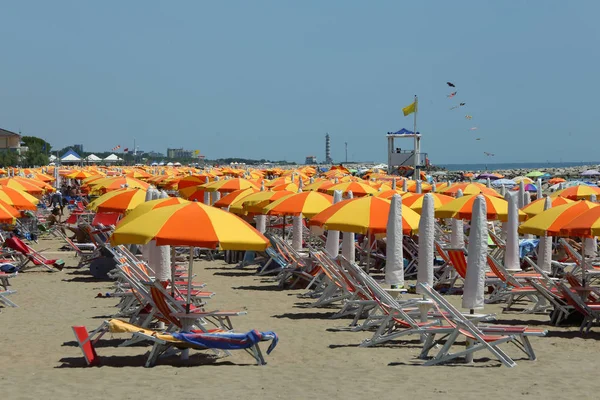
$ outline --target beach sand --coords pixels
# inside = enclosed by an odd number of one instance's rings
[[[156,367],[149,369],[143,367],[149,347],[141,346],[122,348],[114,347],[117,340],[108,333],[98,344],[97,350],[102,359],[102,367],[86,367],[71,330],[71,325],[85,325],[90,331],[115,312],[116,298],[95,298],[96,294],[110,292],[111,282],[96,282],[84,269],[75,269],[76,261],[72,253],[55,251],[63,244],[53,240],[41,240],[36,248],[51,248],[47,256],[65,260],[67,268],[60,272],[24,272],[10,282],[18,292],[11,297],[20,307],[2,309],[0,315],[0,382],[4,399],[82,399],[219,398],[243,398],[260,399],[293,398],[353,399],[364,398],[483,398],[596,398],[594,391],[600,345],[600,327],[583,337],[576,327],[560,328],[547,326],[548,317],[504,312],[496,305],[486,306],[485,312],[497,312],[499,323],[528,324],[549,329],[548,337],[531,339],[539,360],[529,361],[512,345],[503,346],[519,365],[513,369],[502,367],[484,351],[477,353],[475,364],[431,367],[420,367],[416,358],[421,347],[414,336],[410,342],[396,342],[373,348],[357,348],[358,343],[370,336],[368,332],[346,332],[333,329],[346,326],[350,320],[330,320],[333,310],[301,307],[307,301],[296,297],[300,290],[278,290],[275,285],[253,275],[253,269],[238,270],[222,261],[202,261],[195,264],[196,279],[207,283],[207,289],[218,293],[209,303],[212,309],[247,309],[248,315],[234,319],[235,330],[242,331],[252,329],[276,331],[280,337],[279,345],[267,359],[268,365],[260,367],[244,351],[235,351],[232,356],[215,360],[204,353],[194,352],[187,363],[175,357],[161,359]],[[460,303],[460,296],[448,296],[456,304]]]

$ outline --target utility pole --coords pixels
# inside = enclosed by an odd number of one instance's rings
[[[348,163],[348,142],[345,142],[345,162]]]

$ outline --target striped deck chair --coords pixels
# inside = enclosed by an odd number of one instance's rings
[[[541,337],[546,335],[548,331],[541,329],[533,329],[526,326],[482,325],[476,325],[427,284],[419,283],[419,285],[433,302],[435,307],[439,309],[446,322],[455,328],[454,332],[448,336],[446,342],[436,356],[424,364],[433,365],[443,363],[485,349],[489,350],[504,366],[513,367],[517,364],[506,354],[498,346],[504,343],[512,343],[527,355],[531,361],[537,358],[529,340],[531,336]],[[450,353],[451,347],[455,344],[457,339],[461,334],[472,341],[472,344],[465,349],[456,353]],[[427,337],[425,348],[432,349],[426,344],[431,341],[433,334]]]
[[[38,266],[40,266],[50,271],[54,272],[62,270],[65,261],[58,259],[48,259],[28,245],[19,238],[15,236],[13,236],[4,240],[4,246],[9,248],[22,255],[23,262],[19,267],[21,271]],[[32,265],[28,266],[31,261]]]
[[[578,274],[582,267],[586,267],[586,275],[591,278],[596,278],[600,277],[600,265],[596,264],[598,260],[586,260],[583,262],[581,254],[577,252],[569,242],[563,238],[558,241],[563,247],[568,256],[572,260],[576,263],[576,267],[569,271],[574,274]]]
[[[490,296],[488,301],[492,303],[497,302],[506,301],[507,305],[506,309],[510,309],[514,302],[527,298],[536,305],[532,308],[525,311],[532,312],[540,311],[540,299],[536,296],[537,290],[530,286],[525,285],[527,279],[541,279],[540,275],[536,273],[521,273],[511,274],[500,262],[490,255],[487,255],[487,262],[491,272],[486,274],[486,281],[493,283],[494,290]],[[495,282],[494,278],[500,279],[501,283]]]
[[[446,251],[449,259],[449,263],[452,267],[456,273],[451,281],[450,288],[455,287],[456,282],[459,278],[464,281],[466,276],[467,264],[466,254],[465,250],[461,248],[459,249],[448,248]]]
[[[72,328],[79,346],[82,351],[88,366],[101,365],[101,360],[97,354],[94,346],[104,334],[109,333],[117,334],[124,333],[129,333],[138,341],[148,341],[154,345],[146,361],[145,367],[153,367],[161,355],[171,350],[184,350],[188,349],[201,350],[212,350],[221,349],[226,354],[230,354],[228,350],[245,350],[255,359],[258,365],[266,365],[265,361],[259,346],[259,342],[266,341],[272,342],[267,351],[269,355],[278,343],[278,336],[273,332],[260,332],[255,330],[244,333],[217,332],[213,333],[201,332],[179,333],[171,333],[147,329],[116,319],[106,321],[97,329],[89,333],[84,326],[73,326]]]
[[[553,326],[558,326],[574,312],[573,306],[569,305],[564,297],[560,292],[560,290],[556,284],[556,289],[547,287],[541,281],[534,279],[529,280],[529,285],[536,288],[538,297],[543,297],[554,307],[550,314],[550,321]]]
[[[589,332],[594,322],[600,322],[600,303],[596,303],[584,302],[578,294],[572,292],[572,288],[570,288],[563,282],[559,282],[558,285],[564,297],[571,306],[584,317],[583,321],[580,327],[580,332],[590,333]]]

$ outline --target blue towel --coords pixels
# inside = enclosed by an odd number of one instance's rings
[[[260,342],[271,340],[272,342],[267,351],[268,355],[275,348],[278,342],[278,337],[276,333],[270,331],[266,332],[261,332],[253,330],[246,333],[173,333],[172,336],[180,340],[206,348],[213,348],[227,350],[247,349]]]
[[[519,244],[520,259],[524,257],[530,253],[538,246],[539,240],[540,239],[528,239],[524,240],[521,240]]]

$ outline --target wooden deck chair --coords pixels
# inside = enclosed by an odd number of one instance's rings
[[[575,310],[583,316],[583,321],[580,327],[580,332],[590,333],[589,332],[594,322],[600,322],[600,303],[590,303],[584,302],[578,294],[572,292],[572,289],[567,286],[564,282],[559,282],[558,285],[564,297],[567,301]]]
[[[427,284],[419,283],[421,288],[436,306],[446,311],[451,317],[446,319],[448,323],[456,327],[455,331],[451,334],[437,355],[424,365],[433,365],[446,362],[485,349],[489,350],[504,366],[513,367],[517,364],[506,354],[498,346],[504,343],[512,343],[527,355],[530,360],[535,360],[536,356],[529,340],[529,336],[546,336],[547,330],[531,329],[525,326],[511,326],[489,325],[478,327],[438,293]],[[456,353],[450,353],[450,349],[460,334],[474,342],[466,349]],[[430,335],[427,341],[432,340]]]

